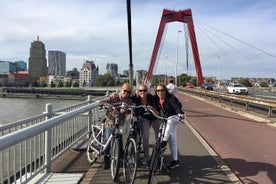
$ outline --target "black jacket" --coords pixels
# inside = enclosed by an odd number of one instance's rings
[[[147,94],[147,104],[145,105],[149,105],[156,109],[157,111],[161,111],[160,110],[159,106],[157,102],[158,102],[156,98],[156,96],[154,96],[151,94]],[[144,108],[142,108],[137,110],[136,109],[136,114],[138,114],[138,113],[143,117],[150,120],[156,119],[153,115],[148,113],[149,112],[146,112]],[[130,98],[133,100],[133,101],[137,106],[142,105],[141,102],[141,98],[138,96],[134,96]]]
[[[171,93],[167,93],[165,99],[165,101],[163,103],[163,109],[159,103],[159,105],[159,106],[161,110],[161,115],[166,115],[164,116],[168,117],[173,115],[184,114],[183,110],[177,105],[178,101],[175,96],[170,94]],[[159,97],[157,97],[158,101],[159,102]]]

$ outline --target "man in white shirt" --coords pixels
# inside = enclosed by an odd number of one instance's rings
[[[169,82],[170,83],[166,86],[169,92],[175,94],[177,91],[178,90],[176,85],[174,83],[172,79],[170,79]]]

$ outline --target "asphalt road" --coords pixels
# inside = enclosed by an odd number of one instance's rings
[[[180,98],[183,102],[185,112],[190,123],[208,143],[230,168],[244,183],[249,184],[258,183],[271,184],[276,183],[276,138],[276,127],[269,126],[238,114],[233,111],[229,111],[215,105],[215,102],[205,102],[181,93]]]

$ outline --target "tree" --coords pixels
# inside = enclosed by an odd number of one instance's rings
[[[64,86],[62,81],[60,80],[58,83],[58,87],[63,87]]]
[[[79,87],[79,82],[74,82],[73,85],[73,87]]]
[[[103,75],[99,75],[96,79],[95,82],[95,86],[102,87],[109,86],[113,86],[115,85],[115,81],[114,78],[109,74],[107,73]]]
[[[243,79],[239,80],[239,83],[245,86],[246,87],[252,87],[252,86],[248,79]]]
[[[66,81],[65,86],[66,87],[71,87],[71,81],[69,82],[70,81]]]
[[[56,85],[52,80],[50,84],[51,88],[57,87],[56,86]]]
[[[154,75],[151,81],[151,85],[155,86],[159,83],[160,83],[159,77],[155,76]]]
[[[47,87],[48,86],[47,83],[46,83],[43,81],[42,80],[41,87]]]
[[[260,85],[262,87],[269,87],[267,82],[261,82]]]
[[[178,82],[179,86],[185,86],[187,82],[188,83],[190,81],[190,77],[186,74],[180,74],[182,75],[178,76]]]
[[[32,83],[32,87],[39,87],[39,83],[36,81]]]

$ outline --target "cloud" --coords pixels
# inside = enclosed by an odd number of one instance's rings
[[[209,0],[204,1],[170,1],[154,0],[132,1],[132,42],[134,70],[148,69],[149,64],[163,9],[180,10],[191,8],[193,16],[202,67],[204,76],[217,76],[220,69],[222,78],[231,78],[234,74],[246,77],[275,77],[275,58],[263,52],[275,53],[276,38],[274,36],[275,31],[276,7],[274,2],[245,1],[235,0],[225,2]],[[108,1],[94,0],[82,0],[78,1],[70,0],[27,0],[15,1],[1,0],[0,5],[1,18],[0,22],[0,60],[7,60],[11,61],[20,60],[28,61],[30,44],[39,36],[41,41],[45,44],[46,50],[61,50],[67,54],[67,71],[75,67],[80,69],[85,59],[93,59],[100,69],[101,74],[105,72],[105,65],[110,62],[119,64],[119,72],[128,69],[129,63],[126,2],[117,0]],[[177,22],[169,23],[160,58],[156,67],[156,73],[166,73],[170,75],[174,75],[176,63],[176,55],[178,30],[182,30],[179,39],[179,54],[178,73],[187,73],[186,62],[184,24]],[[189,74],[195,74],[191,50],[189,56]],[[219,61],[221,69],[217,68]],[[249,43],[247,45],[241,42]]]

